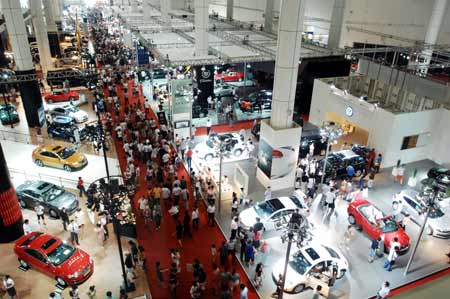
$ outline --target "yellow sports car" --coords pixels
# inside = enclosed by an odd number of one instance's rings
[[[53,144],[48,145],[41,145],[34,150],[32,154],[32,158],[34,163],[41,167],[46,166],[57,168],[61,168],[69,172],[80,169],[87,165],[87,159],[84,154],[79,153],[72,149],[61,145]]]

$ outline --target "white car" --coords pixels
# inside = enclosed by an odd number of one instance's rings
[[[77,123],[82,123],[88,120],[88,115],[86,111],[81,110],[76,106],[68,104],[69,105],[65,104],[67,105],[52,108],[49,112],[52,117],[56,116],[61,115],[72,117],[75,121]]]
[[[393,210],[404,214],[409,214],[412,221],[421,226],[425,218],[426,209],[420,197],[420,193],[414,190],[407,189],[402,191],[394,196],[392,203]],[[427,221],[426,232],[430,235],[441,238],[450,238],[450,215],[445,213],[442,209],[437,207],[430,210],[429,216]]]
[[[226,154],[231,154],[236,157],[240,157],[245,150],[245,143],[241,139],[240,135],[236,133],[227,133],[222,135],[213,134],[207,138],[204,142],[197,144],[194,149],[195,154],[201,159],[208,161],[212,160],[217,155],[220,143],[223,143],[226,149]]]
[[[315,287],[309,278],[311,276],[321,279],[319,278],[325,275],[329,277],[329,274],[332,273],[333,267],[337,272],[336,279],[341,279],[349,269],[348,262],[344,256],[336,249],[330,246],[321,244],[313,244],[310,246],[302,247],[300,250],[291,255],[288,264],[284,291],[288,293],[300,293],[305,289]],[[274,266],[272,274],[274,281],[278,280],[279,275],[284,273],[285,258],[281,258]]]
[[[306,195],[301,190],[297,190],[289,197],[281,197],[275,198],[258,203],[253,206],[242,211],[239,215],[241,223],[244,229],[248,230],[251,227],[256,223],[257,216],[263,224],[266,231],[283,229],[288,224],[292,214],[298,209],[303,216],[308,217],[310,212],[308,207],[305,202]]]

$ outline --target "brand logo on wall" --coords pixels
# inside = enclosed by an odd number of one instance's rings
[[[209,79],[211,75],[211,72],[209,70],[206,70],[202,71],[202,78],[205,79]]]
[[[354,112],[352,107],[350,106],[348,106],[345,111],[345,114],[349,117],[353,116]]]

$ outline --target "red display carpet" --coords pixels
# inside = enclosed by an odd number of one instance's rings
[[[145,183],[145,165],[142,164],[141,171],[140,186],[134,200],[134,210],[136,215],[138,239],[139,244],[144,246],[146,254],[148,267],[147,276],[151,292],[152,298],[170,298],[170,293],[167,284],[168,276],[168,272],[164,272],[165,284],[161,285],[157,281],[155,269],[155,263],[159,261],[163,269],[167,269],[170,265],[171,261],[169,252],[171,248],[179,248],[178,243],[174,234],[175,230],[175,224],[164,205],[162,205],[163,213],[163,218],[160,230],[156,230],[154,224],[151,222],[146,225],[138,212],[138,199],[147,191]],[[193,239],[183,239],[183,247],[180,251],[181,255],[181,272],[178,277],[180,283],[176,293],[176,298],[190,298],[189,291],[193,281],[193,273],[187,271],[186,264],[192,263],[194,258],[198,258],[203,265],[207,274],[207,292],[201,298],[216,298],[212,295],[211,286],[212,273],[211,252],[211,244],[215,243],[218,248],[224,239],[223,234],[218,227],[208,227],[206,217],[206,209],[203,203],[199,206],[200,216],[200,227],[198,231],[193,231]],[[230,272],[234,266],[240,275],[242,281],[249,289],[249,298],[254,299],[259,298],[255,290],[251,285],[244,271],[236,259],[234,262],[230,259],[228,263]],[[123,143],[117,140],[114,135],[114,142],[122,172],[124,173],[126,166],[126,162],[123,147]],[[139,88],[139,96],[133,96],[131,91],[132,82],[129,82],[129,104],[135,103],[139,101],[143,103],[144,98],[141,90]],[[188,178],[187,170],[182,166],[178,172],[179,177],[184,176]],[[118,94],[123,104],[124,100],[123,89],[118,86]],[[192,198],[192,189],[189,183],[190,197],[190,207],[193,207]],[[238,288],[234,290],[233,298],[239,298],[239,291]],[[157,119],[152,111],[150,111],[150,117]],[[184,214],[184,210],[181,206],[180,216]],[[105,88],[105,96],[108,92]]]

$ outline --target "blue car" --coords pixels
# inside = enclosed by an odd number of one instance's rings
[[[70,141],[71,142],[75,142],[75,130],[79,131],[80,140],[84,140],[86,138],[86,134],[85,129],[81,129],[79,128],[75,125],[60,125],[55,123],[51,123],[47,128],[47,132],[49,137],[52,138],[58,138]]]

